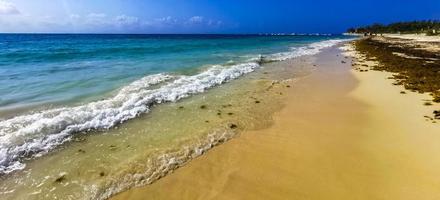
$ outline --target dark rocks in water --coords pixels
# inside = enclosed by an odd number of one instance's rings
[[[79,149],[78,152],[82,153],[86,153],[86,151],[82,149]]]
[[[345,64],[347,62],[345,61],[341,61],[341,63]]]
[[[218,140],[218,144],[219,142],[220,144],[226,142],[226,139],[225,138],[221,138]]]
[[[222,105],[223,108],[232,107],[232,104],[228,104],[226,105]]]
[[[235,113],[229,112],[228,115],[233,115]]]
[[[99,174],[101,177],[105,176],[105,173],[104,172],[100,172]]]
[[[260,55],[258,61],[256,62],[260,65],[262,65],[264,62],[264,56]]]
[[[206,109],[208,107],[206,105],[202,105],[201,104],[200,109]]]
[[[205,123],[209,123],[211,121],[207,120],[206,119]]]
[[[229,128],[234,129],[236,129],[238,126],[236,124],[232,123],[230,125],[229,123]]]
[[[440,119],[440,110],[437,110],[433,111],[433,112],[435,119]]]
[[[255,103],[257,104],[262,103],[258,100],[256,100]]]
[[[56,183],[60,183],[66,180],[66,175],[64,174],[62,174],[56,179],[55,180]]]
[[[288,88],[292,87],[290,85],[286,85],[287,89]]]
[[[221,112],[217,112],[217,115],[220,116],[221,114]]]
[[[179,106],[179,109],[184,109],[184,106]]]
[[[432,106],[432,103],[430,102],[425,102],[424,105],[427,106]]]
[[[406,92],[405,91],[401,91],[400,94],[406,94]]]

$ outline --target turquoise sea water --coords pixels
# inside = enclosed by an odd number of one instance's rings
[[[160,73],[193,74],[202,68],[215,64],[240,63],[257,56],[289,51],[293,47],[299,47],[309,43],[332,38],[327,36],[266,36],[214,35],[27,35],[17,35],[0,35],[0,95],[0,110],[4,109],[66,101],[77,100],[92,96],[98,96],[118,88],[147,75]]]
[[[23,160],[35,157],[41,157],[64,143],[69,141],[74,133],[100,129],[107,129],[133,118],[143,113],[148,113],[153,105],[168,102],[173,102],[204,92],[210,88],[223,84],[253,71],[260,67],[262,63],[284,60],[304,55],[316,54],[322,49],[336,44],[348,38],[344,36],[272,36],[250,35],[93,35],[81,34],[77,35],[21,34],[0,34],[0,175],[26,168]]]

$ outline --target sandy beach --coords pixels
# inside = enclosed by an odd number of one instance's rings
[[[439,188],[440,162],[438,155],[440,148],[440,123],[434,123],[424,117],[432,114],[433,109],[438,109],[440,105],[424,106],[422,101],[432,98],[427,94],[409,92],[402,94],[403,87],[392,85],[393,81],[387,78],[391,74],[386,72],[353,70],[348,58],[341,55],[340,49],[334,47],[318,55],[315,63],[317,70],[288,89],[285,107],[273,116],[274,124],[270,128],[254,131],[246,131],[236,138],[216,148],[149,186],[133,189],[115,196],[114,200],[127,199],[436,199],[440,198]]]
[[[384,34],[385,37],[391,38],[395,38],[408,40],[412,40],[418,42],[440,42],[440,36],[428,36],[425,34]]]
[[[0,0],[0,200],[396,200],[440,200],[440,1],[354,1],[186,1],[178,0],[156,1],[106,1],[44,0],[40,1]],[[372,12],[360,12],[356,8]]]

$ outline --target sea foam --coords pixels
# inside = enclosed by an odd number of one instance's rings
[[[256,60],[234,65],[215,65],[200,73],[192,76],[176,76],[164,74],[149,75],[120,89],[117,94],[110,98],[74,107],[65,107],[41,111],[36,113],[18,116],[0,122],[0,174],[6,174],[18,170],[25,169],[25,164],[21,161],[25,158],[42,156],[58,146],[72,139],[75,133],[99,129],[107,129],[125,121],[132,119],[143,113],[148,113],[152,105],[167,102],[174,102],[192,95],[204,92],[208,89],[237,78],[253,71],[260,66],[261,59],[267,59],[271,61],[281,61],[305,55],[312,55],[318,53],[323,49],[337,44],[345,40],[327,40],[321,42],[313,43],[305,47],[293,48],[288,52],[273,54],[266,56],[259,56]]]
[[[313,43],[309,45],[301,47],[293,47],[292,46],[291,51],[272,54],[264,58],[267,60],[270,61],[281,61],[294,58],[301,56],[308,55],[313,55],[319,53],[322,49],[330,47],[342,42],[349,41],[349,39],[342,39],[338,40],[334,39],[335,40],[327,40],[319,42]]]
[[[33,156],[37,157],[43,155],[59,145],[71,139],[74,133],[96,129],[107,129],[117,124],[136,117],[140,114],[149,112],[151,105],[166,102],[173,102],[191,95],[203,92],[207,89],[223,83],[247,73],[251,72],[260,65],[256,63],[244,63],[227,67],[218,65],[214,66],[203,72],[193,76],[174,76],[162,74],[147,76],[126,86],[119,91],[114,97],[80,106],[74,107],[69,107],[47,110],[33,114],[19,116],[0,122],[0,173],[7,173],[24,168],[24,164],[19,161],[23,158]],[[150,87],[158,84],[164,84],[154,90]]]

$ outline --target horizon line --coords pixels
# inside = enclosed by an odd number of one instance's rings
[[[10,34],[45,34],[60,35],[65,34],[65,35],[69,34],[96,35],[263,35],[284,36],[290,36],[299,35],[297,36],[306,35],[338,35],[343,34],[346,32],[338,33],[287,33],[283,32],[263,33],[115,33],[109,33],[89,32],[91,33],[85,32],[0,32],[1,35]]]

